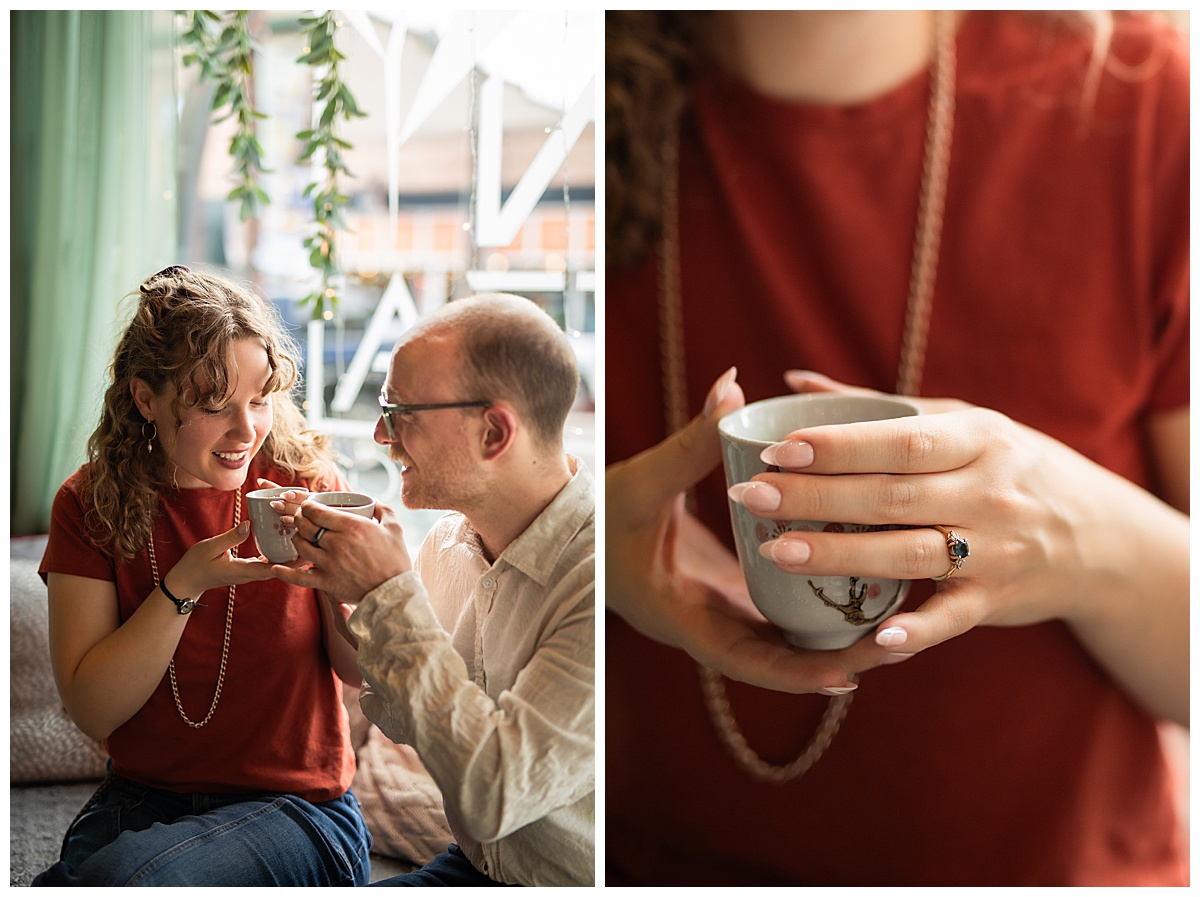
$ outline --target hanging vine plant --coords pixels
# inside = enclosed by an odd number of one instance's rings
[[[310,264],[321,273],[321,285],[302,300],[302,304],[312,304],[313,318],[330,317],[339,300],[336,286],[340,274],[337,258],[339,232],[347,229],[343,212],[350,202],[339,186],[339,175],[354,177],[345,164],[343,152],[353,146],[337,135],[338,122],[366,116],[359,109],[351,93],[339,75],[339,65],[345,58],[336,48],[334,37],[337,27],[334,11],[328,11],[318,17],[299,20],[308,37],[306,51],[298,61],[312,66],[321,73],[320,79],[314,79],[314,103],[325,103],[315,126],[295,135],[305,144],[299,161],[310,159],[319,152],[324,176],[308,184],[303,195],[312,200],[317,231],[303,242],[309,253]]]
[[[236,117],[237,127],[230,141],[229,153],[234,163],[236,185],[227,196],[228,200],[240,202],[240,220],[254,219],[271,200],[260,184],[260,174],[270,171],[263,166],[263,149],[256,136],[256,121],[266,117],[252,106],[255,46],[249,29],[249,11],[233,11],[223,29],[221,17],[211,10],[180,11],[189,24],[181,35],[181,42],[190,49],[183,57],[184,65],[199,65],[201,79],[216,85],[211,107],[214,112],[228,106],[229,112],[215,121],[220,122]]]
[[[334,37],[338,24],[333,10],[319,16],[301,18],[298,22],[306,37],[305,52],[297,61],[314,69],[314,103],[324,104],[316,125],[295,135],[304,143],[298,162],[310,159],[319,152],[324,175],[307,185],[303,195],[312,201],[316,231],[304,241],[311,265],[320,273],[320,285],[300,301],[302,305],[311,305],[313,318],[330,317],[339,300],[337,288],[340,272],[337,258],[338,232],[346,230],[344,211],[350,200],[340,189],[340,175],[353,176],[344,162],[344,152],[353,146],[337,135],[338,122],[365,116],[339,74],[339,63],[346,59],[336,48]],[[256,136],[255,121],[267,117],[252,106],[255,44],[249,28],[249,11],[233,11],[225,18],[211,10],[179,11],[187,23],[180,40],[187,49],[183,64],[199,66],[200,78],[216,85],[211,108],[215,111],[228,106],[230,111],[217,122],[236,116],[237,128],[230,142],[229,153],[234,162],[236,184],[226,198],[240,203],[241,220],[256,218],[271,199],[260,184],[259,175],[270,170],[263,166],[264,151]]]

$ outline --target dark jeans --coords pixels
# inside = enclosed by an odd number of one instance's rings
[[[421,868],[409,873],[373,883],[371,886],[463,886],[509,886],[491,879],[474,868],[457,844],[450,844],[446,852],[440,854]]]
[[[314,804],[288,794],[224,795],[168,792],[113,776],[112,789],[73,823],[65,838],[60,861],[34,879],[33,886],[306,886],[365,885],[370,878],[369,856],[371,840],[357,800],[350,791],[338,799]]]

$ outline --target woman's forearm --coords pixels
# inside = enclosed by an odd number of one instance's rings
[[[1124,480],[1109,498],[1123,498],[1120,506],[1127,509],[1124,528],[1093,532],[1083,550],[1096,561],[1089,565],[1092,587],[1067,622],[1080,640],[1101,666],[1152,714],[1185,725],[1189,725],[1189,609],[1190,586],[1189,517]]]
[[[346,625],[345,617],[341,611],[341,604],[321,591],[316,594],[323,620],[324,640],[327,655],[335,673],[342,681],[351,686],[358,687],[362,684],[362,675],[358,665],[357,640],[350,632]]]
[[[103,739],[135,715],[144,705],[161,682],[188,620],[187,615],[180,615],[170,601],[156,589],[128,620],[91,645],[75,664],[69,660],[70,649],[62,650],[54,665],[57,685],[65,708],[76,725],[92,738]],[[56,644],[56,630],[66,625],[76,630],[57,641],[65,644],[79,633],[78,620],[71,614],[51,613],[51,644]]]

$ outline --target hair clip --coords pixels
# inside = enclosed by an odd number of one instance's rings
[[[191,270],[187,266],[181,265],[172,265],[156,273],[145,280],[139,288],[142,293],[148,293],[147,284],[160,278],[178,272]]]

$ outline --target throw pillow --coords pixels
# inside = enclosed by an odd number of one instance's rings
[[[63,782],[104,778],[106,754],[100,742],[87,736],[76,727],[67,715],[58,695],[50,665],[48,641],[48,606],[45,586],[37,573],[37,561],[13,559],[11,565],[10,652],[10,782],[24,784]]]
[[[353,790],[361,805],[374,842],[373,852],[404,861],[415,867],[424,865],[446,849],[453,839],[444,811],[439,789],[411,746],[392,743],[378,728],[371,726],[364,745],[358,751],[358,770],[353,783]]]

